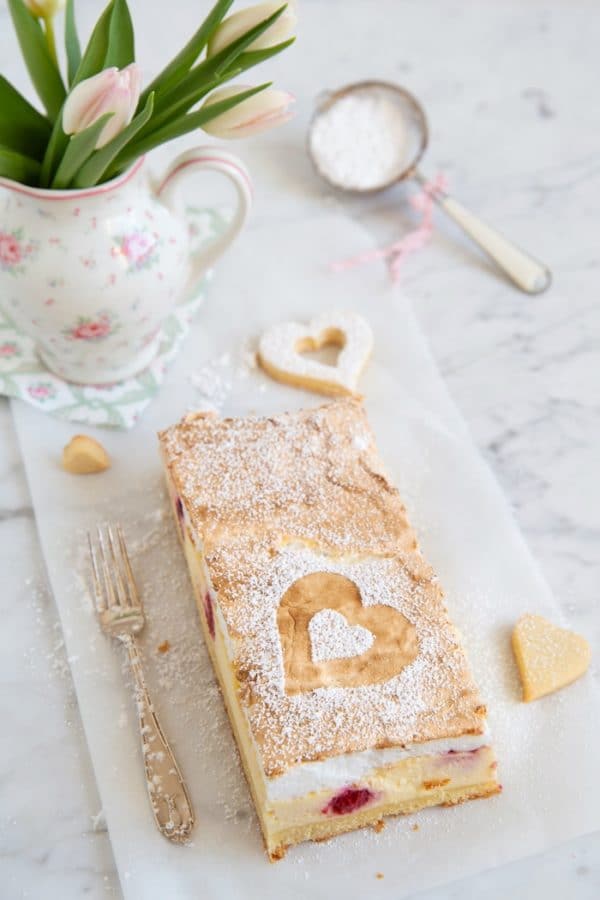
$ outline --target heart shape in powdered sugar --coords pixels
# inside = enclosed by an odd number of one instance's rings
[[[313,319],[306,326],[292,321],[272,326],[260,339],[258,353],[259,362],[265,371],[277,380],[328,395],[355,395],[359,377],[371,354],[373,343],[373,334],[368,322],[359,314],[347,311],[338,311],[323,314]],[[333,346],[341,348],[335,365],[330,365],[304,355],[327,346]]]
[[[367,651],[374,641],[374,636],[369,630],[360,625],[351,625],[341,613],[331,609],[324,609],[314,615],[309,622],[308,628],[311,644],[311,655],[313,662],[321,662],[334,659],[347,658],[358,656]]]
[[[359,588],[351,579],[336,573],[317,571],[299,578],[285,592],[278,607],[277,622],[282,650],[286,693],[291,695],[326,687],[350,688],[381,683],[397,675],[416,658],[420,646],[415,627],[405,616],[392,606],[383,604],[363,605]],[[324,627],[333,623],[334,632],[324,636]],[[365,631],[369,641],[366,646]]]

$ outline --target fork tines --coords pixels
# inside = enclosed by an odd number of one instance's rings
[[[97,527],[97,551],[90,533],[87,534],[92,565],[95,599],[99,613],[115,607],[126,608],[141,608],[141,600],[137,591],[121,525],[117,524],[114,528],[107,524],[104,535],[101,525]]]

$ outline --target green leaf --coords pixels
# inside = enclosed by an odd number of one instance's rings
[[[81,167],[93,152],[100,133],[113,113],[107,113],[83,131],[71,136],[66,149],[51,185],[52,189],[64,189],[69,187],[75,175]]]
[[[176,119],[157,131],[138,141],[134,141],[125,148],[125,152],[117,157],[107,173],[107,177],[111,177],[119,171],[131,164],[136,158],[157,146],[196,129],[249,98],[271,86],[272,82],[268,82],[256,87],[241,92],[233,96]]]
[[[273,47],[261,50],[242,53],[236,57],[233,67],[228,69],[224,74],[204,83],[202,87],[193,92],[186,92],[185,88],[181,88],[181,97],[177,100],[180,90],[174,90],[171,94],[171,101],[167,108],[155,115],[143,134],[150,134],[171,120],[182,115],[212,91],[247,70],[282,52],[294,42],[295,38],[293,37]]]
[[[114,0],[113,10],[110,22],[107,51],[102,68],[114,66],[120,69],[125,67],[134,61],[135,57],[134,40],[134,32],[130,12],[126,0]]]
[[[284,4],[270,16],[263,20],[236,40],[212,57],[200,63],[189,72],[176,86],[161,97],[157,96],[156,107],[157,113],[170,108],[173,103],[183,104],[185,100],[189,101],[187,108],[191,107],[208,82],[225,74],[242,52],[276,21],[285,9]]]
[[[131,123],[102,148],[93,153],[77,173],[73,181],[73,187],[77,188],[90,187],[100,182],[105,172],[116,157],[148,121],[152,115],[154,100],[154,94],[150,94],[143,111],[134,117]]]
[[[142,94],[140,101],[140,106],[145,104],[147,98],[151,92],[155,92],[157,97],[173,88],[189,70],[206,46],[218,26],[232,5],[233,0],[218,0],[201,25],[189,41],[176,56],[160,73],[151,83]]]
[[[296,39],[294,36],[272,47],[253,51],[248,51],[237,56],[235,63],[236,74],[239,72],[244,71],[261,63],[282,52],[294,43]]]
[[[0,144],[6,148],[25,153],[38,159],[42,158],[51,133],[51,126],[48,120],[31,105],[4,77],[0,76]]]
[[[61,108],[66,92],[58,69],[51,57],[40,25],[21,0],[8,0],[10,11],[22,54],[30,75],[33,84],[50,118],[54,120]]]
[[[43,158],[40,179],[40,185],[45,188],[50,186],[53,177],[60,160],[65,152],[69,139],[62,129],[62,108],[56,120]]]
[[[74,0],[67,0],[65,15],[65,36],[64,34],[68,71],[68,82],[72,85],[81,61],[81,50],[76,25],[74,11]]]
[[[163,112],[153,116],[147,127],[144,131],[144,135],[152,133],[177,118],[184,114],[196,103],[222,84],[236,76],[232,75],[226,77],[216,78],[206,83],[204,87],[197,93],[192,101],[187,97],[177,102],[173,102],[168,109],[163,110]]]
[[[80,63],[72,82],[71,87],[101,71],[104,67],[104,63],[107,55],[110,27],[114,4],[114,0],[110,1],[95,25]]]
[[[11,179],[24,184],[37,185],[40,171],[40,162],[6,147],[0,145],[0,176]]]

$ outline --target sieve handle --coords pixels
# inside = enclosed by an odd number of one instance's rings
[[[550,270],[514,244],[493,228],[469,211],[457,201],[443,192],[436,192],[433,196],[437,203],[448,215],[497,265],[521,290],[531,294],[537,294],[544,291],[550,286],[552,278]],[[427,180],[418,172],[416,178],[422,184],[427,184]]]

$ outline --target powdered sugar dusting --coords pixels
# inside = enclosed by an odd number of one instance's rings
[[[221,602],[221,607],[235,651],[238,674],[245,687],[250,723],[261,749],[267,774],[277,774],[300,760],[312,760],[340,753],[456,736],[482,727],[482,718],[475,711],[479,701],[457,636],[448,619],[437,588],[431,581],[419,581],[401,558],[324,556],[305,546],[291,545],[276,549],[271,542],[249,545],[247,538],[209,553],[208,562]],[[302,694],[286,695],[282,653],[276,618],[278,605],[283,595],[298,578],[315,571],[328,571],[346,576],[358,586],[364,606],[387,604],[399,610],[417,628],[419,655],[398,675],[381,684],[352,688],[321,688]]]
[[[434,574],[422,557],[397,492],[386,479],[361,405],[345,399],[314,410],[267,419],[220,420],[213,417],[193,419],[161,435],[173,484],[202,543],[241,686],[241,696],[268,775],[276,775],[298,762],[344,753],[481,732],[484,726],[484,712],[457,636],[448,618]],[[364,605],[386,604],[397,609],[415,626],[419,644],[418,658],[385,683],[351,688],[323,688],[292,695],[286,694],[277,612],[282,597],[297,579],[316,571],[339,573],[357,584]]]
[[[309,624],[309,632],[311,644],[311,653],[313,661],[318,662],[334,659],[349,658],[360,655],[368,650],[373,643],[374,638],[372,633],[367,629],[359,625],[350,625],[342,614],[332,609],[324,609],[314,615]]]
[[[198,393],[197,408],[212,411],[219,411],[230,394],[232,389],[230,380],[226,376],[224,371],[219,371],[215,364],[209,363],[190,376],[191,383]]]
[[[189,419],[160,435],[177,491],[184,498],[191,522],[204,540],[226,530],[271,530],[341,549],[371,549],[380,553],[411,549],[415,538],[405,519],[403,504],[394,488],[388,483],[361,404],[347,398],[312,410],[270,418],[221,419],[205,416]],[[362,449],[354,445],[357,438]]]
[[[237,353],[226,352],[209,361],[189,376],[189,380],[196,391],[195,409],[212,412],[219,412],[227,401],[234,390],[234,385],[237,380],[247,378],[256,367],[256,351],[252,346],[250,341],[246,340],[239,349]]]

